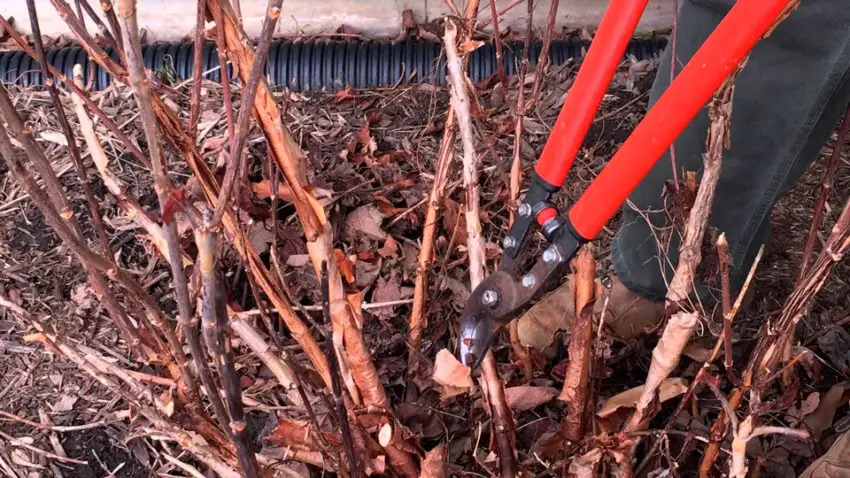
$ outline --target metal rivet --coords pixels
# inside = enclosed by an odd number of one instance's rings
[[[519,206],[518,211],[521,216],[527,216],[531,215],[532,211],[532,210],[531,206],[527,203],[523,203],[525,202],[519,204]]]
[[[494,290],[487,290],[483,292],[481,300],[484,305],[492,306],[498,303],[499,297],[499,293]]]
[[[516,246],[516,240],[511,236],[507,236],[503,239],[502,243],[504,247],[508,249],[512,248]]]
[[[536,277],[532,274],[526,274],[526,275],[522,277],[521,282],[522,286],[526,288],[531,288],[532,286],[533,288],[536,283]]]
[[[552,248],[550,247],[545,250],[542,257],[543,257],[544,262],[548,263],[552,263],[558,259],[558,252]]]

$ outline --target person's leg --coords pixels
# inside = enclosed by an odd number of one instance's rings
[[[847,73],[850,62],[850,11],[845,0],[813,0],[803,2],[770,36],[757,45],[736,83],[731,125],[731,148],[724,153],[721,174],[709,223],[728,236],[733,263],[732,280],[736,288],[741,284],[768,230],[771,210],[782,193],[800,177],[828,137],[850,98],[850,84]],[[651,300],[663,300],[672,271],[671,265],[677,262],[679,242],[676,233],[667,252],[670,260],[664,259],[646,217],[658,228],[664,225],[662,190],[665,182],[672,178],[670,155],[665,155],[631,195],[623,210],[623,220],[611,249],[616,277],[631,291]],[[736,0],[685,0],[679,12],[677,51],[679,69],[685,64]],[[675,143],[677,170],[701,171],[709,120],[704,109],[689,125]],[[650,107],[669,85],[670,47],[662,57],[650,98]],[[700,294],[704,296],[708,290],[700,286]]]

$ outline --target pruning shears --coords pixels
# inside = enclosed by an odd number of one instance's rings
[[[474,368],[478,366],[500,330],[546,292],[558,285],[572,259],[584,244],[593,239],[678,136],[756,44],[789,9],[795,0],[738,0],[610,160],[608,164],[563,217],[552,204],[550,200],[563,184],[610,82],[649,0],[611,0],[535,168],[525,196],[519,201],[517,218],[503,240],[503,253],[499,269],[480,283],[469,297],[460,323],[458,351],[461,362]],[[527,272],[518,271],[518,259],[529,234],[538,227],[549,244]]]

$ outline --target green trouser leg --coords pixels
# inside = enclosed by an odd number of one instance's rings
[[[800,177],[829,136],[850,98],[850,4],[845,0],[803,0],[799,8],[788,17],[771,36],[757,44],[736,83],[731,124],[731,148],[724,153],[721,174],[709,222],[728,237],[733,264],[731,273],[733,287],[740,287],[759,248],[768,236],[770,215],[775,202]],[[663,299],[678,256],[679,238],[677,233],[666,251],[658,245],[646,218],[658,229],[665,224],[663,184],[672,178],[671,160],[667,153],[656,165],[631,195],[623,210],[623,220],[612,246],[612,258],[617,276],[631,291],[654,300]],[[685,64],[733,4],[735,0],[685,0],[679,12],[677,52],[679,66]],[[675,141],[677,170],[700,171],[709,121],[704,108]],[[669,47],[662,58],[650,98],[650,108],[669,85],[671,51]],[[702,298],[715,295],[709,287],[697,283],[697,289]]]

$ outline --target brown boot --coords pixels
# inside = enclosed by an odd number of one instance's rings
[[[635,338],[657,327],[663,318],[664,314],[664,302],[647,299],[629,290],[616,276],[612,276],[610,285],[596,303],[597,318],[600,316],[607,299],[607,308],[604,315],[603,320],[611,329],[616,338],[625,341]]]
[[[850,432],[844,432],[835,442],[826,453],[814,462],[801,474],[799,478],[850,478]]]

